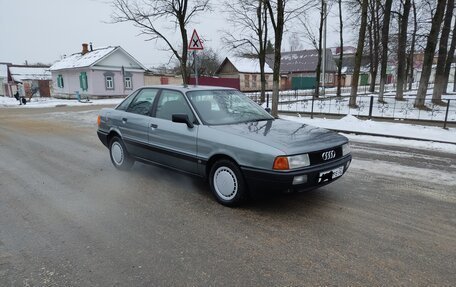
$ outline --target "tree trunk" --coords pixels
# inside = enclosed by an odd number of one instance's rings
[[[414,81],[414,58],[416,39],[416,35],[418,27],[417,16],[416,5],[414,0],[412,2],[412,9],[414,17],[414,26],[412,36],[411,47],[409,57],[409,65],[408,84],[409,82],[408,90],[412,90],[412,85]]]
[[[258,57],[259,55],[260,73],[261,91],[260,98],[260,102],[263,103],[265,102],[266,79],[264,70],[266,59],[266,54],[267,32],[267,25],[262,25],[267,22],[267,12],[266,8],[263,4],[263,0],[258,0],[257,16],[258,24],[258,34],[257,32],[259,46]]]
[[[396,100],[403,100],[404,84],[406,80],[406,64],[404,60],[406,59],[407,31],[409,14],[411,6],[411,0],[405,0],[403,8],[403,12],[400,25],[400,32],[398,44],[398,55],[397,78],[397,89]]]
[[[448,0],[447,3],[443,26],[439,43],[438,58],[435,75],[434,90],[433,89],[432,101],[435,105],[441,103],[442,99],[442,95],[444,91],[445,76],[444,75],[447,56],[447,51],[448,40],[451,28],[451,23],[453,16],[454,4],[454,0]]]
[[[371,1],[371,14],[373,29],[372,38],[373,36],[373,54],[371,60],[372,65],[371,74],[371,80],[369,90],[373,94],[375,91],[376,81],[378,73],[379,59],[380,50],[379,49],[379,37],[380,39],[379,33],[380,29],[379,28],[380,24],[379,23],[379,15],[380,1]]]
[[[189,80],[189,76],[187,73],[188,52],[188,44],[187,31],[185,27],[185,17],[181,17],[180,19],[179,17],[180,28],[182,40],[182,55],[180,60],[181,64],[181,69],[183,84],[185,86],[187,85]]]
[[[274,55],[273,83],[272,106],[272,114],[276,119],[278,116],[278,104],[279,100],[280,78],[281,50],[282,39],[284,27],[285,18],[284,17],[285,9],[284,4],[286,3],[282,0],[278,0],[276,4],[277,4],[277,11],[276,20],[273,24],[275,34]],[[271,20],[273,22],[273,11],[271,5],[269,1],[267,1],[268,8]]]
[[[424,52],[424,57],[422,70],[421,77],[417,94],[415,101],[415,107],[420,108],[425,108],[425,102],[432,66],[435,51],[438,39],[440,27],[442,23],[446,2],[445,0],[439,0],[432,20],[431,30],[428,36],[427,43]]]
[[[321,0],[321,10],[320,17],[319,36],[318,57],[317,65],[316,70],[315,92],[315,97],[319,97],[320,93],[320,76],[321,72],[322,54],[322,35],[324,20],[324,0]]]
[[[453,63],[455,50],[456,50],[456,21],[455,21],[452,34],[452,39],[449,50],[448,51],[448,55],[446,61],[445,69],[444,74],[444,79],[443,92],[445,93],[447,92],[449,77],[451,69],[451,64]],[[456,75],[456,70],[455,73]]]
[[[388,46],[389,34],[390,18],[391,12],[392,0],[386,0],[385,3],[382,32],[382,54],[381,65],[380,82],[380,86],[378,100],[379,102],[383,102],[384,88],[386,83],[386,79],[387,75],[386,76],[388,61]]]
[[[368,0],[362,0],[361,22],[359,31],[359,35],[357,49],[355,57],[355,62],[352,82],[351,85],[351,92],[349,106],[352,107],[356,107],[356,101],[358,85],[360,69],[364,46],[367,22],[367,16]]]
[[[337,91],[336,96],[339,97],[341,96],[341,85],[342,77],[343,57],[343,49],[344,51],[343,44],[343,27],[342,8],[342,0],[338,0],[339,16],[339,22],[340,30],[339,34],[340,38],[340,50],[339,59],[338,72],[338,76]]]

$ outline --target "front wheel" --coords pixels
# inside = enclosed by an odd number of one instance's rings
[[[226,206],[234,206],[240,204],[245,198],[247,193],[247,189],[241,172],[237,165],[231,161],[227,160],[219,160],[212,166],[209,177],[209,181],[210,187],[214,195],[218,202]]]
[[[129,170],[132,166],[134,164],[134,160],[129,156],[127,151],[123,142],[119,137],[116,136],[111,139],[109,147],[110,153],[110,157],[113,164],[117,169],[122,170]]]

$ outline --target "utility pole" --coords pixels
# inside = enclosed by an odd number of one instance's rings
[[[322,95],[325,96],[325,89],[326,77],[325,79],[326,71],[326,45],[327,25],[327,3],[326,1],[328,0],[322,0],[323,2],[323,15],[324,19],[323,32],[323,39],[322,50],[323,48],[322,55],[322,60],[323,64],[322,69],[322,80],[323,78],[322,85]]]

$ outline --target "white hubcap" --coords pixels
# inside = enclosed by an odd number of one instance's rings
[[[215,172],[213,177],[214,187],[217,193],[222,199],[229,200],[235,197],[238,190],[238,182],[235,173],[228,167],[223,166],[218,168]]]
[[[112,157],[114,161],[117,165],[122,165],[124,157],[123,152],[122,146],[117,141],[113,143],[111,147],[111,151]]]

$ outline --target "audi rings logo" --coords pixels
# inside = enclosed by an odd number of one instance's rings
[[[322,153],[322,159],[325,161],[332,159],[336,157],[336,152],[333,150],[325,152]]]

